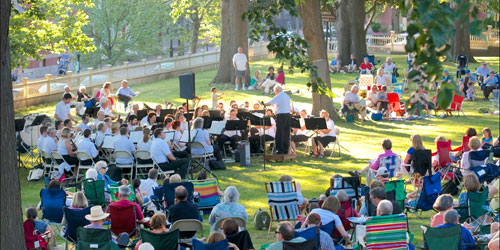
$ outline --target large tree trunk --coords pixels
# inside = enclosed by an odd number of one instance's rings
[[[349,18],[349,14],[347,9],[348,1],[346,0],[340,0],[337,8],[336,21],[336,26],[337,48],[337,52],[340,56],[341,59],[344,63],[349,58],[351,50],[351,44],[350,39],[351,41]]]
[[[351,49],[350,53],[354,55],[357,60],[359,66],[361,59],[363,55],[367,54],[366,40],[366,36],[364,28],[365,19],[366,15],[365,10],[365,0],[349,0],[348,7],[348,11],[350,19],[350,25]],[[350,55],[348,59],[341,58],[346,65],[350,61]]]
[[[214,78],[214,82],[219,83],[234,83],[235,74],[232,59],[233,55],[237,52],[238,47],[242,47],[244,55],[245,53],[248,57],[248,20],[240,18],[247,9],[248,0],[221,0],[221,21],[222,19],[221,28],[221,49],[219,67],[216,77]],[[247,72],[246,83],[249,84],[250,76],[248,67]]]
[[[466,15],[461,19],[455,19],[455,26],[456,32],[454,37],[453,37],[451,50],[453,58],[450,59],[454,62],[458,55],[463,54],[467,55],[469,62],[476,62],[472,54],[470,47],[470,37],[468,32],[470,19],[470,10],[467,15]],[[458,6],[455,8],[458,9],[462,7]]]
[[[25,249],[23,227],[23,222],[18,168],[16,164],[16,140],[15,135],[13,99],[11,77],[10,50],[8,34],[9,34],[9,24],[11,5],[11,1],[3,0],[0,3],[0,116],[1,118],[0,125],[0,159],[2,172],[0,175],[0,208],[1,214],[0,249]]]
[[[310,61],[314,63],[318,68],[318,73],[320,77],[330,90],[331,88],[331,84],[329,74],[328,65],[327,48],[322,27],[321,13],[320,8],[320,2],[317,0],[305,0],[297,6],[298,11],[302,19],[302,26],[304,37],[310,47],[308,51]],[[331,117],[336,117],[337,114],[334,108],[332,98],[325,95],[321,95],[317,93],[313,93],[312,100],[313,104],[312,111],[312,115],[319,115],[319,111],[323,109],[329,112]]]
[[[400,33],[400,9],[398,8],[392,8],[391,18],[391,22],[392,30],[396,33]]]
[[[191,39],[190,43],[191,51],[192,54],[195,54],[197,50],[198,40],[200,27],[201,23],[201,19],[199,17],[199,12],[198,10],[194,10],[194,11],[190,16],[191,19],[193,23],[193,27]]]

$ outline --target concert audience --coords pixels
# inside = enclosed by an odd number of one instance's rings
[[[212,87],[211,90],[211,96],[212,110],[216,110],[217,109],[217,105],[218,101],[222,99],[223,97],[224,92],[217,94],[217,89],[216,87]]]
[[[345,116],[348,113],[354,112],[355,114],[359,114],[363,120],[364,122],[366,115],[366,104],[364,99],[360,99],[358,94],[359,92],[359,86],[357,85],[353,85],[351,89],[352,90],[345,93],[345,94],[343,102],[342,112]]]
[[[128,207],[130,206],[135,207],[135,213],[136,219],[138,223],[145,223],[147,222],[139,205],[135,202],[129,201],[128,198],[131,194],[132,191],[129,186],[125,185],[121,185],[118,189],[118,201],[111,202],[109,206],[112,207],[110,206],[116,205],[122,207]],[[109,208],[108,206],[108,210],[109,212]]]
[[[342,66],[342,62],[338,53],[334,59],[333,58],[329,66],[329,69],[331,73],[336,73],[340,72]]]
[[[244,206],[238,203],[239,198],[240,194],[235,186],[228,186],[224,192],[224,196],[223,201],[215,206],[212,211],[209,217],[209,222],[212,226],[211,231],[218,230],[214,227],[217,221],[224,218],[231,217],[239,217],[247,221],[247,215],[246,210]]]
[[[364,173],[370,170],[378,170],[380,161],[380,159],[387,157],[397,155],[391,151],[392,147],[392,143],[390,139],[384,139],[382,143],[382,147],[384,151],[384,153],[380,154],[375,161],[371,160],[369,162],[368,166],[359,171],[356,172],[359,174]]]
[[[311,227],[319,227],[322,225],[321,220],[321,216],[316,213],[309,213],[305,221],[301,226],[301,229],[296,230],[296,232],[300,232],[305,230],[306,228]],[[320,248],[322,250],[332,250],[336,249],[332,238],[328,233],[322,230],[319,230],[319,234]]]
[[[167,218],[166,217],[163,213],[155,213],[151,218],[150,224],[150,228],[152,233],[157,234],[164,233],[169,231],[166,227]],[[139,240],[136,245],[134,249],[136,250],[140,250],[141,245],[148,244],[146,243],[142,244],[142,240]]]
[[[352,73],[356,71],[357,69],[357,60],[355,59],[355,55],[353,54],[352,53],[349,61],[349,64],[346,65],[346,70],[348,73]]]
[[[128,107],[128,103],[133,99],[131,98],[135,96],[140,93],[138,92],[134,92],[129,86],[128,88],[128,84],[127,80],[122,80],[121,85],[121,86],[116,93],[117,96],[119,101],[123,101],[125,105],[126,109]]]
[[[124,179],[123,179],[118,182],[115,181],[110,178],[107,174],[108,165],[107,164],[105,161],[99,161],[94,165],[94,169],[96,170],[98,174],[97,176],[97,180],[103,180],[105,184],[105,190],[108,191],[109,191],[110,184],[111,185],[120,185],[118,184],[124,185],[128,184],[128,180]]]
[[[476,249],[476,243],[469,230],[463,226],[459,226],[461,227],[461,239],[459,247],[459,249],[466,250],[472,250]],[[459,224],[459,220],[460,216],[456,210],[449,210],[444,213],[444,220],[445,224],[443,224],[436,227],[439,228],[446,228],[454,226],[458,224]]]
[[[300,183],[296,181],[295,183],[298,202],[299,208],[300,209],[302,210],[306,208],[308,204],[309,203],[307,199],[306,200],[302,194],[301,187]],[[288,175],[281,175],[278,180],[280,182],[290,182],[294,180],[293,177],[292,177]]]
[[[341,221],[340,217],[336,214],[340,208],[340,202],[337,197],[333,196],[329,196],[322,204],[321,208],[317,208],[310,211],[310,213],[315,213],[319,215],[321,219],[321,225],[327,225],[333,221],[336,229],[342,237],[346,240],[347,244],[350,244],[350,236],[345,230]]]
[[[363,64],[362,62],[359,68],[361,72],[361,74],[372,74],[372,72],[374,68],[373,64],[369,62],[369,58],[368,57],[364,57],[363,60]]]
[[[111,90],[112,86],[111,82],[106,82],[103,84],[103,88],[100,89],[96,95],[96,99],[99,103],[103,103],[100,101],[103,99],[107,99],[109,100],[109,104],[112,106],[114,105],[114,101],[112,97]]]
[[[174,204],[169,207],[168,211],[168,219],[169,223],[174,223],[179,220],[188,219],[192,219],[201,220],[200,212],[197,205],[187,200],[189,195],[188,192],[184,186],[180,185],[175,188],[175,195]],[[181,238],[186,238],[194,236],[196,232],[181,232]]]
[[[469,139],[468,145],[470,150],[466,152],[464,152],[462,156],[462,160],[460,162],[460,172],[461,170],[463,177],[467,174],[472,172],[471,167],[469,152],[474,151],[479,151],[481,148],[481,143],[480,139],[476,136],[474,136]],[[488,160],[488,158],[484,160],[485,164]]]
[[[302,237],[294,237],[294,227],[288,222],[280,222],[277,229],[276,234],[276,240],[278,241],[270,245],[265,249],[270,250],[282,250],[283,248],[283,243],[284,241],[294,243],[301,243],[306,241],[307,240]]]
[[[442,194],[437,198],[435,202],[434,201],[433,209],[437,211],[438,213],[432,216],[431,221],[431,227],[436,227],[440,225],[444,224],[444,216],[445,212],[446,212],[453,209],[453,198],[451,195],[447,194]]]

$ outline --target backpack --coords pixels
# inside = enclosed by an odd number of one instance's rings
[[[221,160],[208,160],[209,168],[213,170],[225,170],[226,168],[226,167],[223,161]]]
[[[40,180],[43,176],[44,174],[44,170],[40,163],[39,165],[37,165],[31,170],[30,170],[28,175],[27,178],[28,181],[36,181]]]
[[[256,229],[259,230],[264,230],[268,228],[270,224],[271,220],[269,213],[259,208],[254,215],[254,224]]]

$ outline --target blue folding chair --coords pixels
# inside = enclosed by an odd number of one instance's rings
[[[299,215],[298,200],[296,188],[296,183],[293,181],[286,181],[284,182],[266,182],[265,185],[271,216],[271,222],[268,231],[270,232],[272,225],[272,221],[290,221],[297,220],[297,216]]]
[[[195,250],[229,250],[229,244],[227,239],[214,243],[210,244],[206,244],[194,238],[193,237],[192,244],[192,249]]]
[[[316,249],[319,249],[319,244],[320,236],[319,238],[320,232],[320,228],[316,227],[308,227],[308,228],[294,231],[294,238],[298,237],[302,237],[307,240],[314,239],[315,239],[316,245]]]
[[[82,209],[71,209],[67,207],[64,208],[64,217],[67,224],[66,227],[66,231],[64,235],[64,237],[66,240],[66,246],[68,245],[68,241],[72,243],[76,243],[77,241],[77,228],[79,227],[83,227],[91,223],[84,216],[90,214],[90,209],[91,209],[90,205],[89,207]]]
[[[488,161],[490,153],[490,151],[488,150],[480,150],[476,151],[469,151],[469,159],[470,167],[472,168],[483,165],[490,163]]]
[[[320,228],[323,232],[324,231],[330,235],[332,235],[335,229],[335,222],[334,220],[329,223],[325,225],[321,225]]]
[[[441,172],[437,172],[437,173],[431,176],[425,176],[423,179],[423,184],[421,192],[419,197],[415,205],[410,205],[412,204],[406,206],[407,211],[415,214],[418,220],[417,211],[427,211],[433,209],[433,205],[438,196],[441,194]]]
[[[42,215],[42,219],[47,221],[48,224],[55,228],[55,232],[64,239],[64,237],[61,233],[62,225],[62,221],[64,214],[64,210],[66,199],[66,194],[64,190],[60,189],[49,189],[45,188],[40,191],[41,205]]]
[[[193,194],[194,192],[194,187],[192,182],[181,182],[179,183],[166,183],[163,185],[164,199],[167,203],[167,207],[166,207],[168,210],[168,207],[174,204],[175,196],[175,188],[181,185],[185,187],[188,193],[188,201],[194,202]]]

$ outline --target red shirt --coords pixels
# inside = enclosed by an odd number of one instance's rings
[[[279,73],[275,79],[275,81],[281,84],[285,84],[284,83],[285,78],[284,73]]]
[[[373,65],[370,63],[362,63],[360,66],[361,69],[363,70],[367,69],[371,70],[373,69]]]
[[[124,206],[122,207],[132,206],[130,205],[135,206],[136,212],[137,220],[141,220],[145,217],[144,216],[139,205],[137,203],[129,201],[130,200],[120,200],[118,201],[112,202],[112,204],[115,204],[121,207]],[[108,210],[109,212],[109,207]]]

